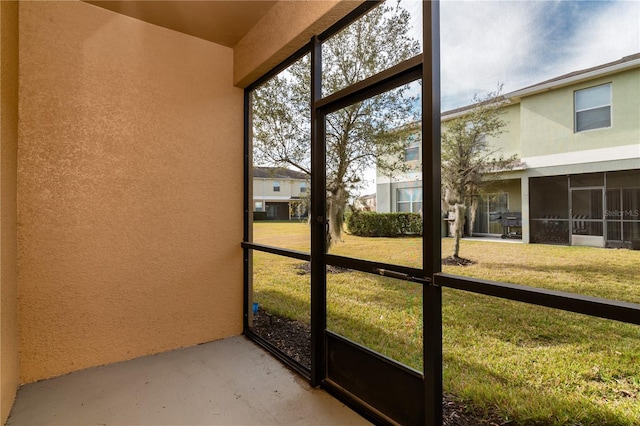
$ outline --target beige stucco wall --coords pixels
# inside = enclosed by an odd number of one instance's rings
[[[499,189],[508,193],[508,206],[510,211],[518,212],[522,212],[522,205],[521,182],[519,179],[512,179],[506,181]]]
[[[253,198],[266,197],[287,197],[287,198],[304,196],[306,193],[301,193],[300,189],[302,184],[308,185],[304,180],[293,180],[270,178],[269,179],[263,178],[253,178]],[[280,191],[274,191],[274,186],[275,182],[278,182],[280,187]]]
[[[241,87],[245,87],[287,58],[311,40],[311,37],[324,31],[337,21],[360,5],[365,0],[285,0],[278,3],[260,20],[258,24],[241,39],[234,47],[234,83]]]
[[[501,155],[507,158],[514,156],[518,159],[522,158],[521,136],[520,115],[520,103],[515,103],[504,107],[504,113],[501,115],[501,119],[507,124],[502,128],[503,133],[496,137],[488,139],[493,150],[497,150],[496,155]]]
[[[522,148],[522,157],[530,157],[636,144],[640,139],[640,130],[637,125],[640,114],[640,67],[612,75],[603,77],[523,98],[521,102]],[[599,85],[612,82],[612,127],[574,133],[574,91]]]
[[[0,424],[4,424],[9,414],[19,381],[17,310],[16,243],[16,179],[18,132],[18,6],[17,2],[1,1],[0,6],[0,297],[0,379],[1,383],[0,394],[1,403],[0,412]]]
[[[242,90],[233,86],[233,50],[79,2],[20,2],[20,139],[18,163],[18,262],[19,338],[21,381],[29,382],[92,366],[109,363],[239,334],[242,330],[242,129]]]

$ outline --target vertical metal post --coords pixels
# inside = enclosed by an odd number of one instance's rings
[[[567,187],[568,205],[569,209],[568,216],[568,245],[571,246],[573,245],[572,239],[573,231],[573,197],[571,183],[571,179],[570,175],[567,175]]]
[[[244,187],[243,192],[244,196],[243,207],[244,218],[243,223],[243,241],[251,241],[249,215],[251,211],[250,206],[252,202],[249,198],[251,194],[250,189],[250,184],[252,183],[251,168],[251,156],[250,152],[251,146],[250,139],[251,101],[251,92],[245,88],[244,95],[244,166]],[[251,287],[250,283],[253,278],[250,274],[251,269],[250,260],[251,258],[249,249],[243,247],[243,332],[249,328],[249,306]]]
[[[607,212],[607,172],[604,172],[603,176],[602,201],[602,216],[603,236],[605,247],[608,239]]]
[[[440,144],[440,46],[439,23],[439,1],[433,0],[423,2],[423,74],[422,97],[423,192],[424,207],[423,212],[423,268],[426,275],[430,277],[441,270],[441,167]],[[442,299],[441,288],[432,284],[423,286],[423,352],[425,408],[425,425],[441,425],[443,416],[442,393]]]
[[[319,386],[326,377],[326,353],[324,332],[326,327],[326,270],[324,262],[326,247],[325,227],[327,222],[325,203],[326,194],[325,161],[325,132],[324,115],[320,114],[316,107],[316,102],[322,97],[321,88],[322,63],[321,44],[317,37],[313,37],[311,44],[311,160],[312,164],[311,187],[311,386]]]

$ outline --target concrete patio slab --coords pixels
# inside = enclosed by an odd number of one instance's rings
[[[20,388],[7,425],[356,425],[369,424],[366,420],[322,390],[310,388],[307,382],[246,338],[240,336],[206,344],[72,373],[56,378],[26,385]]]

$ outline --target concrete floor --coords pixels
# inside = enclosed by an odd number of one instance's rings
[[[247,339],[240,336],[193,347],[72,373],[64,376],[26,385],[20,388],[7,425],[359,425],[370,423],[322,390],[310,388],[306,381],[285,367],[281,363]]]

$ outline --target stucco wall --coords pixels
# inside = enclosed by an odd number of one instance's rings
[[[322,32],[360,5],[364,0],[285,0],[278,3],[260,20],[258,24],[241,39],[234,48],[234,83],[241,87],[245,87],[287,58],[311,40],[311,37]]]
[[[287,198],[304,196],[306,194],[300,191],[302,185],[307,183],[303,180],[295,180],[281,179],[273,178],[275,179],[253,178],[253,197],[285,197]],[[279,183],[280,191],[274,191],[274,185],[277,181]]]
[[[515,155],[518,160],[522,158],[521,134],[520,115],[520,103],[504,106],[504,113],[500,118],[507,124],[501,129],[503,133],[496,137],[488,139],[493,150],[497,150],[496,155],[501,155],[507,158]]]
[[[79,2],[20,2],[20,141],[18,159],[18,259],[19,341],[22,382],[29,382],[92,366],[109,363],[239,334],[242,330],[242,260],[240,244],[242,237],[242,90],[233,87],[233,50]]]
[[[615,147],[636,144],[640,137],[640,131],[637,124],[640,113],[640,67],[617,74],[603,77],[524,98],[521,103],[522,131],[522,157],[529,157]],[[599,85],[612,82],[612,127],[574,133],[574,91]]]
[[[1,401],[0,416],[0,424],[4,424],[9,414],[19,381],[18,345],[17,332],[17,289],[16,266],[16,174],[18,133],[18,2],[1,1],[0,6],[0,213],[0,294],[1,298],[0,311],[0,376],[1,380],[0,397]]]

